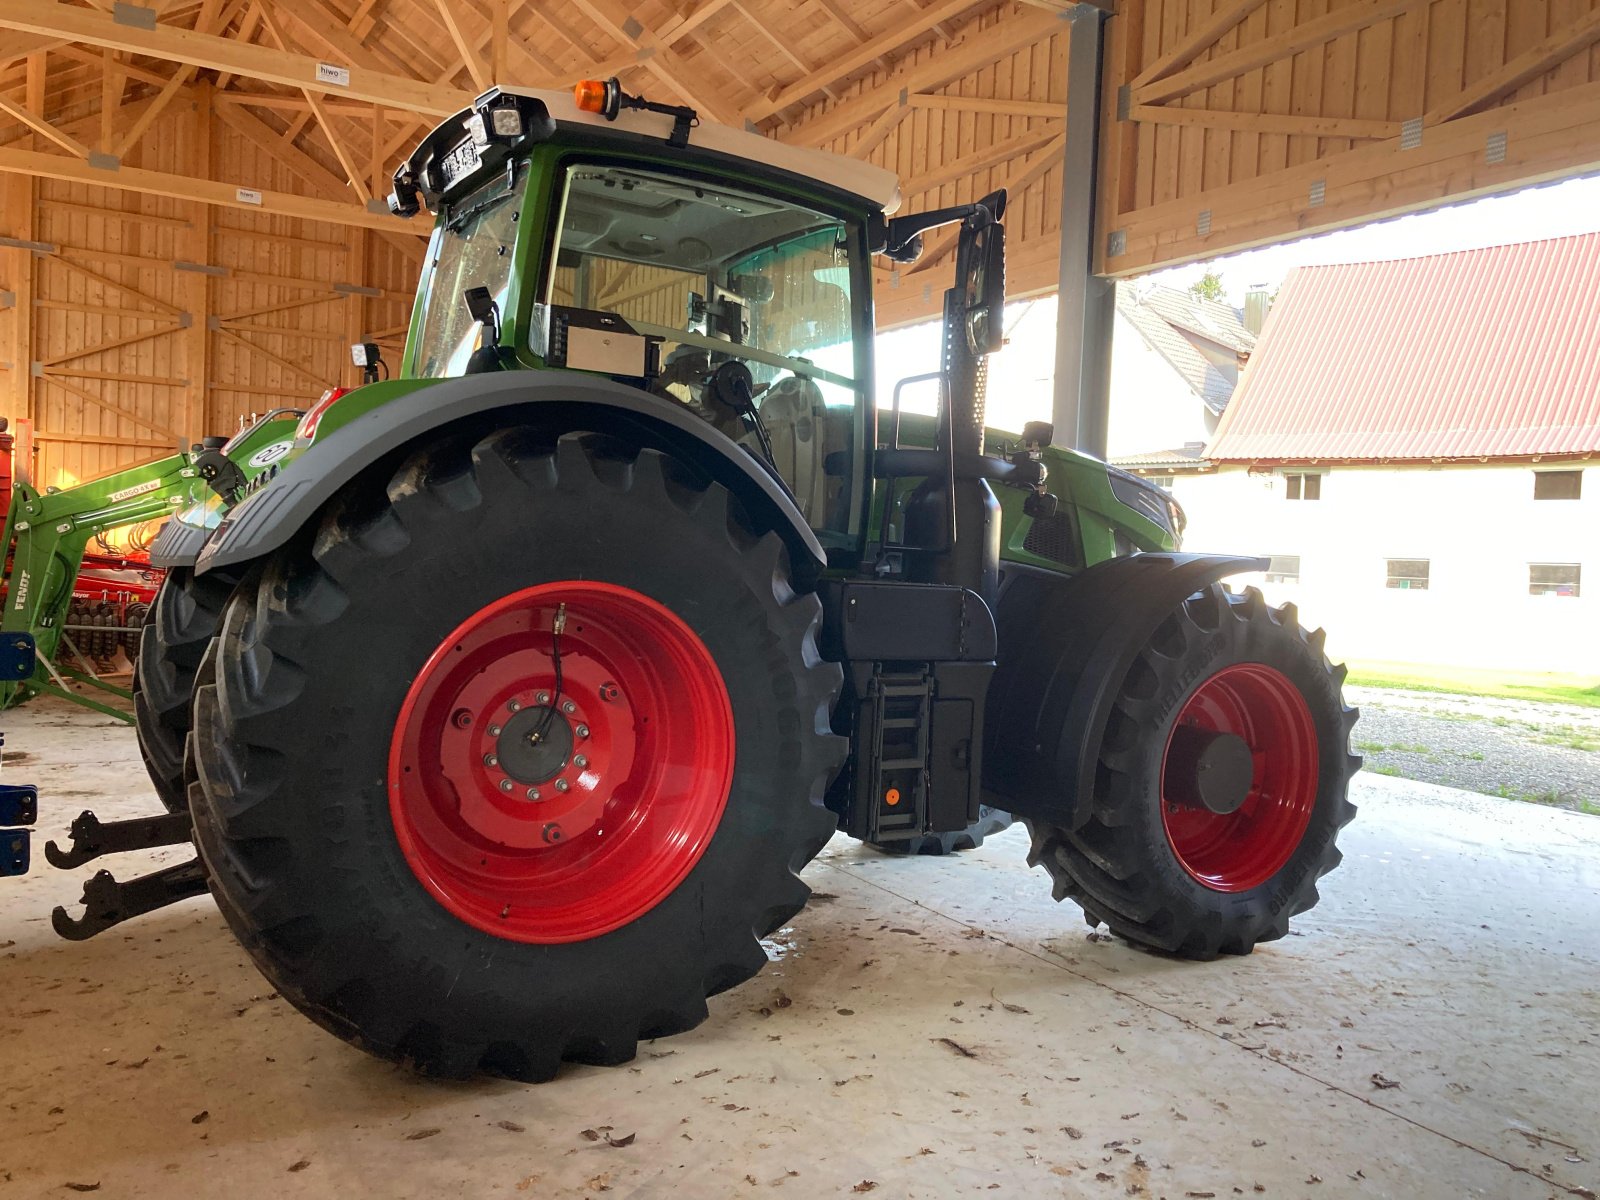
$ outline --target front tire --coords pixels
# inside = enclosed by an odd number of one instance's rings
[[[192,725],[192,703],[200,661],[219,626],[223,610],[239,579],[226,571],[197,576],[192,568],[182,567],[169,570],[152,604],[144,614],[138,649],[134,655],[133,697],[138,744],[153,786],[167,812],[182,812],[188,807],[184,767],[185,744]]]
[[[759,530],[731,494],[668,456],[602,439],[511,430],[418,452],[388,478],[359,481],[334,502],[313,533],[268,560],[260,583],[231,602],[220,637],[215,684],[199,688],[196,706],[196,833],[222,913],[281,994],[327,1029],[370,1052],[449,1077],[484,1071],[530,1080],[549,1079],[563,1059],[612,1064],[632,1058],[637,1040],[690,1029],[706,1017],[706,997],[751,977],[766,961],[759,939],[796,914],[810,893],[796,873],[829,840],[835,821],[821,801],[844,753],[828,722],[842,673],[816,654],[820,602],[796,589],[780,538]],[[559,687],[552,626],[564,611]]]
[[[1322,652],[1322,632],[1305,633],[1292,606],[1271,609],[1253,587],[1238,596],[1217,583],[1190,597],[1160,625],[1119,684],[1113,711],[1099,750],[1092,814],[1080,829],[1029,819],[1030,865],[1043,866],[1053,880],[1055,898],[1079,902],[1091,927],[1102,924],[1131,941],[1193,959],[1249,953],[1257,943],[1285,936],[1289,919],[1318,903],[1317,880],[1340,863],[1336,834],[1356,813],[1347,798],[1348,781],[1362,762],[1349,752],[1349,734],[1358,714],[1342,702],[1343,667],[1333,667]]]

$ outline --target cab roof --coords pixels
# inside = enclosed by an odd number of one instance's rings
[[[804,178],[814,179],[835,189],[864,198],[887,215],[898,209],[901,197],[897,175],[882,168],[825,151],[796,146],[703,119],[690,133],[690,146],[753,162]],[[611,131],[622,131],[665,141],[674,129],[672,116],[635,109],[624,109],[614,121],[578,108],[571,92],[510,86],[493,89],[501,94],[525,96],[542,102],[552,119],[561,125],[583,125]]]

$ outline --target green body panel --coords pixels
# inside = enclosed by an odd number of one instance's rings
[[[4,543],[11,563],[5,578],[5,606],[0,618],[0,632],[31,633],[42,658],[32,679],[20,682],[0,682],[0,709],[40,692],[59,694],[124,720],[127,715],[61,689],[46,663],[54,664],[57,672],[125,697],[126,693],[55,662],[69,608],[86,548],[97,534],[167,516],[204,528],[215,527],[226,507],[199,475],[192,453],[180,453],[129,468],[58,491],[40,492],[27,483],[15,482],[5,524]],[[258,476],[288,451],[297,417],[283,416],[260,423],[231,442],[227,456],[250,478]]]
[[[1071,449],[1050,446],[1041,451],[1051,492],[1058,496],[1062,510],[1070,508],[1077,513],[1083,565],[1091,565],[1127,552],[1128,547],[1143,551],[1175,550],[1177,545],[1167,530],[1118,500],[1112,492],[1104,462]],[[1024,546],[1034,520],[1023,513],[1027,492],[998,485],[994,490],[1001,509],[1001,560],[1063,573],[1069,570],[1063,563],[1031,552]],[[900,442],[907,446],[930,447],[934,444],[935,420],[930,417],[906,413],[901,417]],[[1001,457],[1021,440],[1017,433],[990,428],[985,430],[985,452]],[[873,537],[880,526],[884,496],[881,484],[872,509]],[[897,481],[896,496],[902,498],[916,485],[916,480]],[[887,417],[880,410],[880,443],[886,441]]]

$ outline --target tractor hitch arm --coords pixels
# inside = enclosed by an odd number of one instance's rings
[[[64,907],[58,906],[52,911],[51,920],[55,932],[64,939],[78,941],[85,940],[131,918],[203,893],[207,890],[205,870],[199,859],[195,858],[128,881],[118,881],[109,871],[101,870],[85,883],[82,900],[85,910],[82,918],[72,918]]]
[[[188,812],[102,823],[92,811],[85,810],[70,825],[70,847],[63,851],[54,840],[46,844],[45,853],[48,863],[59,869],[72,869],[105,855],[181,843],[191,839],[192,825]]]

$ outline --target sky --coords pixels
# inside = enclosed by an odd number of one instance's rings
[[[1153,273],[1142,281],[1186,289],[1212,268],[1220,273],[1227,301],[1241,307],[1246,293],[1260,284],[1273,293],[1295,267],[1403,258],[1600,231],[1600,176],[1567,181],[1476,201]],[[1017,430],[1028,419],[1049,419],[1054,361],[1055,297],[1013,302],[1007,310],[1008,344],[990,363],[989,424]],[[939,340],[936,324],[889,332],[877,338],[877,394],[886,406],[897,379],[937,368]],[[907,409],[925,411],[933,395],[926,388],[906,394]]]

